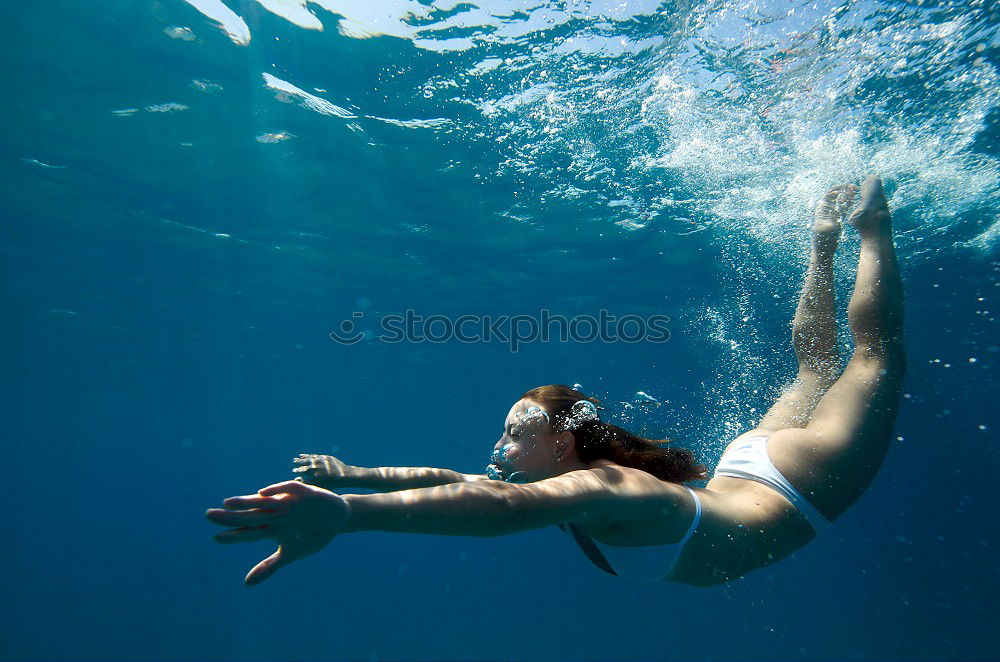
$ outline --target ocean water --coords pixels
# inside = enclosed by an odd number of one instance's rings
[[[60,0],[50,3],[3,3],[0,235],[3,438],[8,494],[0,619],[1,659],[986,659],[1000,656],[995,630],[1000,574],[996,517],[1000,209],[998,9],[989,2],[736,0],[677,1],[409,0]],[[510,405],[529,387],[573,382],[605,401],[605,417],[648,435],[675,437],[711,467],[731,438],[752,426],[794,372],[789,326],[804,268],[811,209],[827,186],[882,175],[893,212],[906,298],[907,375],[894,444],[872,488],[828,533],[789,558],[720,588],[628,584],[597,569],[555,528],[490,539],[353,533],[250,590],[241,581],[248,568],[274,550],[269,543],[217,546],[203,510],[291,476],[291,458],[301,452],[329,453],[361,466],[435,466],[482,473]],[[409,310],[423,316],[668,315],[669,342],[486,342],[380,341],[379,319]],[[857,236],[846,231],[836,263],[842,324],[857,253]],[[351,345],[330,339],[347,321],[363,336]]]

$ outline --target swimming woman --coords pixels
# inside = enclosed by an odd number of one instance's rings
[[[871,176],[861,185],[859,206],[847,218],[861,235],[860,257],[848,317],[856,348],[842,373],[837,346],[833,286],[833,260],[844,212],[855,194],[856,186],[835,187],[818,203],[813,227],[810,261],[792,328],[799,373],[759,423],[729,444],[704,490],[681,485],[704,475],[688,451],[664,447],[600,420],[597,402],[566,386],[545,386],[528,391],[508,412],[503,433],[486,474],[470,475],[442,469],[393,467],[373,470],[351,467],[330,456],[302,455],[296,461],[299,478],[265,487],[256,494],[225,499],[224,508],[207,510],[209,521],[232,528],[215,535],[221,544],[273,539],[279,549],[248,572],[246,584],[256,585],[284,565],[318,552],[337,535],[363,530],[494,537],[558,524],[600,569],[637,581],[665,580],[703,586],[722,583],[774,562],[802,547],[853,504],[871,483],[887,451],[892,434],[905,367],[902,331],[902,286],[893,244],[890,214],[880,179]],[[368,487],[378,493],[339,495],[325,488]]]

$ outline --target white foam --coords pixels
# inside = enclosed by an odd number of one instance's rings
[[[311,94],[290,83],[265,72],[261,74],[266,86],[279,92],[289,95],[300,102],[302,106],[321,114],[348,119],[357,117],[349,111],[320,97]]]
[[[307,0],[256,0],[262,7],[275,14],[302,28],[318,30],[323,30],[323,25],[319,18],[306,8]]]

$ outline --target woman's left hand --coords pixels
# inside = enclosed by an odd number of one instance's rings
[[[226,509],[210,509],[206,511],[207,518],[214,523],[224,526],[237,526],[214,536],[216,541],[222,543],[250,542],[267,538],[275,539],[279,546],[276,552],[256,565],[246,576],[245,583],[249,586],[256,585],[269,577],[280,567],[318,552],[343,530],[350,516],[350,505],[344,497],[324,489],[308,485],[300,481],[293,480],[270,485],[258,491],[257,495],[230,497],[223,502]]]

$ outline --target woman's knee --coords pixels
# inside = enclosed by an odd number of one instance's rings
[[[819,362],[804,362],[800,361],[795,383],[801,385],[802,389],[817,398],[822,396],[839,377],[841,370],[839,359]]]
[[[897,341],[888,341],[886,342],[876,342],[869,345],[860,345],[856,348],[849,365],[855,366],[854,370],[858,371],[862,370],[882,376],[901,376],[905,374],[907,366],[906,354],[902,343]]]

